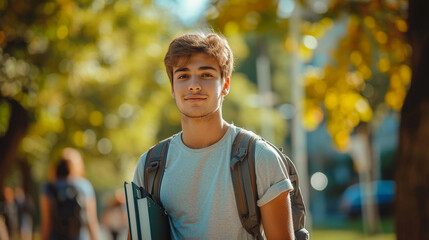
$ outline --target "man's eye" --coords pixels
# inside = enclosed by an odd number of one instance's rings
[[[178,79],[183,79],[187,78],[187,75],[185,74],[184,75],[180,75],[179,74]]]
[[[209,78],[213,77],[213,75],[208,73],[206,73],[202,74],[202,77],[205,78]]]

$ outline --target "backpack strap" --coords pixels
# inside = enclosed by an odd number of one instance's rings
[[[51,204],[52,211],[55,212],[57,211],[57,207],[58,191],[53,182],[48,182],[46,186],[47,187],[47,191],[49,198],[49,200]]]
[[[51,194],[51,197],[55,198],[57,197],[57,193],[58,193],[57,189],[52,182],[48,182],[46,186],[49,194]]]
[[[162,204],[160,198],[160,191],[162,180],[164,173],[166,161],[169,145],[171,140],[174,136],[163,140],[156,145],[151,148],[148,152],[146,158],[144,170],[144,187],[147,191],[147,192],[151,194],[156,202],[162,207]]]
[[[257,205],[257,190],[256,186],[255,159],[255,141],[258,137],[252,133],[239,128],[238,129],[239,131],[234,140],[231,151],[231,162],[230,162],[232,181],[234,189],[236,201],[240,219],[243,226],[246,230],[248,232],[258,239],[263,239],[260,230],[260,224],[261,220],[260,211]]]

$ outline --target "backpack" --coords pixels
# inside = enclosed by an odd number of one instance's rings
[[[85,209],[85,198],[81,192],[71,183],[67,182],[65,186],[58,187],[53,184],[49,184],[48,188],[51,193],[53,198],[52,209],[52,218],[53,220],[52,235],[56,237],[53,239],[75,240],[79,239],[80,235],[80,231],[81,227],[85,224],[86,220]]]
[[[261,221],[261,217],[259,207],[257,207],[258,194],[257,193],[255,167],[255,155],[256,141],[264,141],[276,151],[283,161],[288,171],[289,178],[294,188],[290,193],[293,223],[296,240],[309,240],[309,233],[305,228],[305,207],[299,186],[299,181],[296,169],[292,161],[280,150],[271,143],[251,132],[237,127],[239,131],[233,143],[231,151],[231,174],[235,195],[236,202],[241,222],[244,228],[257,239],[263,239],[259,228]],[[144,169],[144,187],[149,193],[153,195],[158,204],[162,205],[160,198],[160,189],[164,172],[169,145],[171,140],[174,136],[160,142],[149,150],[147,154]]]

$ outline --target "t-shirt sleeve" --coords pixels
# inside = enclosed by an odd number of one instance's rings
[[[147,153],[146,151],[141,157],[140,157],[135,171],[133,181],[137,186],[142,187],[144,186],[144,169],[145,161]]]
[[[257,201],[257,205],[260,207],[264,205],[274,199],[279,195],[284,192],[294,190],[291,182],[285,165],[283,161],[276,151],[276,150],[264,142],[258,142],[256,146],[255,157],[256,177],[259,200]]]
[[[95,194],[94,189],[92,185],[89,180],[83,178],[79,178],[77,182],[77,187],[80,187],[81,191],[83,192],[86,197],[91,198],[95,198]]]

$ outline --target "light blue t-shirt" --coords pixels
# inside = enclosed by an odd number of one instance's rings
[[[235,126],[229,125],[227,132],[218,142],[208,147],[200,149],[192,149],[183,144],[180,132],[171,141],[167,157],[166,167],[162,182],[160,198],[162,203],[169,215],[173,239],[254,239],[241,225],[236,204],[230,169],[230,157],[232,144],[238,131]],[[257,188],[259,199],[257,203],[260,207],[277,197],[281,193],[293,189],[284,164],[274,149],[262,141],[258,141],[256,147],[255,160]],[[144,172],[144,165],[147,152],[141,156],[136,169],[133,182],[139,186],[143,186]]]

